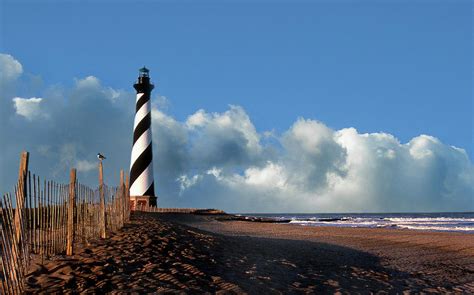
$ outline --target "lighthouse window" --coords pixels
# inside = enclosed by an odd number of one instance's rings
[[[149,70],[146,68],[144,67],[139,70],[140,77],[148,77],[149,73]]]

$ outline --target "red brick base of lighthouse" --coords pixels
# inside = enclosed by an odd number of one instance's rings
[[[157,205],[157,197],[155,196],[130,196],[130,210],[147,211],[150,206],[156,207]]]

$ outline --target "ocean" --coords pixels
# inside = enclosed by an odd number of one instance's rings
[[[250,216],[274,219],[276,221],[289,221],[289,223],[304,226],[323,226],[346,227],[383,228],[411,229],[416,230],[435,231],[461,232],[474,234],[474,212],[469,212],[459,213],[454,213],[340,213],[296,214],[285,213],[283,214],[239,214],[243,216]]]

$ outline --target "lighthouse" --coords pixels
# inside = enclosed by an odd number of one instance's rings
[[[138,82],[133,85],[136,91],[136,110],[134,122],[133,137],[133,143],[131,155],[130,178],[130,199],[132,210],[137,207],[156,206],[157,204],[154,187],[153,164],[152,139],[151,122],[151,108],[150,95],[155,85],[150,83],[149,71],[145,66],[139,70]]]

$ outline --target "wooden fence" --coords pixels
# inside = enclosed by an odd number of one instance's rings
[[[71,169],[70,184],[60,184],[53,181],[46,181],[28,171],[28,153],[24,152],[21,157],[18,182],[14,190],[14,194],[7,193],[0,198],[0,229],[1,233],[0,242],[0,294],[21,294],[24,289],[23,280],[30,263],[34,257],[43,260],[55,255],[72,255],[75,245],[86,244],[95,239],[106,238],[109,231],[115,231],[121,228],[130,218],[128,187],[128,177],[126,182],[122,170],[120,174],[120,186],[111,188],[103,183],[103,172],[102,162],[99,163],[99,187],[95,190],[76,181],[76,169]]]
[[[191,214],[207,214],[212,215],[223,214],[227,214],[223,211],[218,209],[211,209],[189,208],[163,208],[159,207],[139,206],[135,206],[135,211],[147,212],[156,213],[164,213]]]
[[[200,209],[190,208],[170,208],[152,207],[144,205],[136,205],[134,209],[134,211],[146,212],[161,213],[193,213]]]

